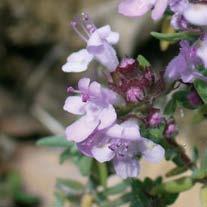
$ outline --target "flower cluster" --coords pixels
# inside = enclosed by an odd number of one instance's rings
[[[68,87],[69,96],[66,100],[64,110],[79,117],[76,121],[67,127],[66,132],[66,138],[70,141],[75,142],[79,151],[84,155],[95,159],[99,162],[103,162],[112,161],[116,174],[124,178],[137,176],[139,172],[139,159],[143,158],[152,162],[159,162],[165,156],[165,150],[161,145],[161,141],[155,143],[151,137],[144,136],[142,132],[145,129],[150,130],[156,128],[163,128],[162,135],[164,139],[172,140],[177,133],[177,126],[172,117],[165,116],[164,114],[176,109],[176,104],[181,102],[185,106],[193,109],[203,104],[203,99],[198,92],[193,82],[198,81],[207,82],[205,67],[207,67],[207,35],[205,32],[205,26],[207,26],[207,6],[206,1],[168,0],[121,0],[119,7],[119,13],[131,17],[140,17],[152,9],[152,19],[159,20],[169,10],[172,16],[171,23],[175,30],[195,33],[198,38],[194,41],[182,40],[180,43],[180,51],[178,55],[172,59],[165,69],[160,71],[154,70],[146,59],[141,58],[142,60],[129,57],[125,57],[119,60],[116,51],[113,46],[119,42],[119,34],[112,31],[109,25],[98,28],[94,25],[88,14],[83,13],[72,21],[71,26],[78,35],[86,44],[86,48],[71,54],[67,59],[67,63],[61,68],[65,72],[81,72],[87,70],[90,62],[94,59],[98,61],[108,71],[105,71],[107,86],[101,84],[86,77],[80,79],[78,83],[78,88]],[[156,101],[160,96],[164,96],[176,89],[176,83],[183,84],[187,89],[175,93],[168,107],[165,111],[156,105]]]
[[[86,48],[72,54],[68,57],[67,62],[62,68],[64,72],[81,72],[87,69],[89,63],[93,58],[100,62],[105,67],[108,69],[110,78],[108,82],[110,89],[95,81],[92,81],[88,78],[83,78],[78,81],[78,89],[69,86],[67,90],[70,96],[66,99],[64,110],[80,117],[79,119],[66,128],[66,138],[70,141],[75,141],[80,152],[86,156],[95,158],[98,162],[106,162],[112,160],[116,174],[124,178],[137,176],[139,172],[139,165],[138,158],[142,157],[152,162],[159,162],[164,156],[165,152],[162,146],[151,141],[140,134],[139,122],[136,118],[128,117],[124,120],[120,119],[119,115],[116,109],[120,107],[127,108],[127,103],[149,102],[149,93],[156,95],[152,88],[157,84],[158,80],[156,80],[155,75],[150,68],[143,71],[140,69],[137,61],[131,58],[125,58],[119,63],[116,53],[112,45],[117,43],[119,38],[119,34],[111,31],[109,24],[100,28],[96,28],[87,14],[84,13],[72,22],[72,26],[77,33],[87,44]],[[149,119],[150,126],[156,126],[160,124],[162,119],[158,113],[148,115],[145,120]]]

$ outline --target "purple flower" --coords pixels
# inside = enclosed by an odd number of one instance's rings
[[[195,90],[191,91],[187,96],[187,98],[189,102],[191,105],[191,106],[196,107],[202,104],[202,100],[198,94]]]
[[[181,79],[184,83],[191,83],[196,78],[206,81],[206,78],[196,70],[196,66],[202,63],[201,62],[200,58],[197,55],[197,48],[193,46],[190,46],[188,42],[186,41],[181,41],[180,45],[181,47],[180,49],[180,53],[171,61],[167,67],[164,75],[166,80],[169,81],[173,81]]]
[[[119,7],[118,9],[120,14],[131,17],[138,17],[143,15],[149,11],[152,10],[152,18],[155,20],[159,20],[163,15],[166,9],[168,4],[168,0],[122,0],[119,5]]]
[[[117,116],[114,108],[112,104],[118,103],[118,95],[112,91],[106,88],[104,88],[98,83],[94,81],[90,83],[90,79],[84,78],[79,81],[78,86],[79,90],[72,90],[80,95],[78,96],[69,96],[66,100],[64,107],[64,110],[76,115],[80,115],[82,117],[67,127],[66,132],[66,137],[68,140],[72,140],[76,142],[81,142],[88,138],[95,130],[102,130],[112,125],[116,120]]]
[[[173,121],[175,120],[169,120],[167,123],[165,130],[165,135],[167,138],[171,138],[175,136],[177,134],[178,130],[175,122]]]
[[[160,110],[155,110],[151,112],[147,118],[148,123],[150,127],[156,127],[160,125],[163,120],[163,118],[160,112],[158,111]]]
[[[131,87],[126,93],[126,98],[128,102],[130,102],[134,103],[142,101],[144,98],[144,91],[139,87]]]
[[[111,26],[107,25],[97,29],[87,14],[83,13],[81,16],[76,18],[71,24],[73,28],[76,32],[87,44],[86,49],[81,49],[80,51],[73,53],[67,58],[67,63],[61,68],[65,72],[81,72],[87,70],[88,64],[94,59],[98,60],[102,64],[111,72],[114,71],[119,63],[116,53],[115,49],[111,45],[116,44],[119,40],[119,34],[111,31]]]
[[[139,128],[135,120],[128,120],[120,124],[115,124],[107,129],[100,131],[96,131],[84,141],[77,144],[78,148],[84,155],[88,156],[93,157],[100,162],[104,162],[112,160],[116,174],[123,178],[132,177],[136,177],[139,172],[139,164],[137,158],[138,155],[142,155],[145,159],[155,163],[160,161],[164,155],[164,149],[160,146],[145,138],[140,135]]]

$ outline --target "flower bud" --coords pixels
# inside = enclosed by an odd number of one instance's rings
[[[187,98],[190,104],[194,107],[196,107],[202,104],[202,101],[197,92],[194,90],[195,91],[191,91],[187,96]]]

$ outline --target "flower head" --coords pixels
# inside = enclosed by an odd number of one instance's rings
[[[96,131],[94,134],[84,141],[78,144],[78,148],[81,152],[87,156],[93,157],[100,162],[104,162],[112,160],[115,168],[116,174],[123,178],[132,177],[136,177],[139,172],[139,164],[137,158],[138,155],[142,155],[146,160],[153,162],[159,162],[163,158],[164,154],[164,150],[161,146],[156,144],[149,140],[144,138],[140,135],[139,128],[135,120],[128,120],[120,124],[115,124],[106,130],[100,131]]]
[[[110,71],[114,71],[119,63],[118,59],[116,55],[116,52],[112,46],[112,45],[116,44],[119,40],[119,34],[111,31],[111,27],[108,25],[98,28],[94,25],[90,18],[87,14],[83,13],[80,17],[77,17],[72,21],[71,26],[80,37],[82,39],[86,42],[86,48],[79,51],[71,54],[67,59],[67,63],[61,68],[65,72],[81,72],[87,70],[88,64],[94,59],[98,60],[102,64]]]
[[[155,20],[159,20],[163,15],[166,9],[168,4],[168,0],[122,0],[119,5],[119,13],[130,17],[138,17],[143,15],[149,11],[152,10],[152,18]]]
[[[196,65],[197,67],[200,63],[201,65],[201,61],[197,54],[197,48],[194,46],[190,46],[189,42],[185,41],[181,41],[180,45],[180,47],[181,45],[180,52],[177,57],[174,58],[169,64],[166,69],[165,73],[164,77],[165,75],[166,80],[171,81],[179,80],[180,79],[185,83],[191,83],[196,78],[201,79],[206,81],[206,78],[196,70]]]
[[[69,96],[66,100],[64,107],[64,111],[65,110],[73,114],[82,116],[81,118],[70,125],[66,130],[66,136],[68,140],[72,140],[76,142],[80,142],[86,139],[96,130],[101,130],[106,128],[112,125],[116,120],[117,116],[115,110],[113,106],[118,100],[118,96],[112,91],[106,88],[102,87],[99,83],[95,82],[90,82],[90,79],[84,78],[79,81],[78,86],[79,90],[73,90],[73,92],[78,93],[78,96]]]

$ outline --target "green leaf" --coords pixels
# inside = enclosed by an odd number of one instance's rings
[[[140,66],[142,66],[145,70],[145,68],[149,68],[151,66],[149,62],[144,56],[140,55],[138,55],[137,60],[139,62]]]
[[[30,206],[31,205],[37,205],[40,201],[38,197],[27,194],[23,192],[17,192],[14,197],[16,203],[21,204],[27,206],[25,205],[29,206],[28,205]]]
[[[192,188],[194,184],[192,178],[188,177],[182,177],[182,178],[175,180],[164,183],[152,190],[155,191],[152,193],[158,192],[156,193],[161,192],[176,193],[180,193],[188,190]]]
[[[69,147],[73,145],[73,143],[68,141],[62,136],[48,136],[50,137],[46,137],[41,139],[37,141],[37,145],[41,146],[52,147]]]
[[[104,190],[103,194],[106,196],[116,195],[117,194],[122,193],[127,189],[128,189],[130,185],[129,184],[127,181],[123,181],[123,182],[112,187],[110,187]]]
[[[68,188],[75,191],[83,191],[84,187],[84,185],[77,181],[69,179],[66,179],[58,178],[56,182],[57,189],[58,188],[66,187]]]
[[[70,148],[66,148],[61,154],[59,158],[59,163],[62,164],[69,158],[71,157],[71,149]]]
[[[199,33],[193,32],[185,32],[169,33],[167,34],[155,32],[151,32],[151,35],[156,38],[160,40],[164,40],[166,41],[173,42],[183,40],[187,40],[192,41],[196,39],[199,35]]]
[[[125,204],[129,203],[131,200],[131,193],[126,193],[128,194],[125,194],[116,199],[112,201],[101,201],[100,206],[103,207],[120,207],[124,205]],[[137,207],[139,207],[138,205]]]
[[[183,173],[187,171],[189,169],[185,167],[176,167],[174,168],[168,172],[166,174],[167,177],[175,176]]]
[[[195,164],[198,160],[199,158],[199,151],[197,147],[195,146],[193,147],[192,156],[192,160]]]
[[[167,104],[164,110],[164,114],[169,115],[174,114],[175,111],[177,106],[177,103],[175,99],[171,99]]]
[[[64,207],[64,199],[63,195],[59,192],[56,192],[55,195],[55,202],[54,207]]]
[[[91,170],[93,159],[88,157],[82,156],[84,155],[80,155],[74,159],[75,164],[78,166],[80,171],[83,176],[89,176],[91,174]]]
[[[201,166],[201,167],[207,171],[207,148],[204,153],[204,155],[202,159]]]
[[[206,105],[207,101],[207,85],[204,81],[200,80],[195,80],[194,82],[194,86],[197,91],[197,93],[198,93],[200,97]]]

